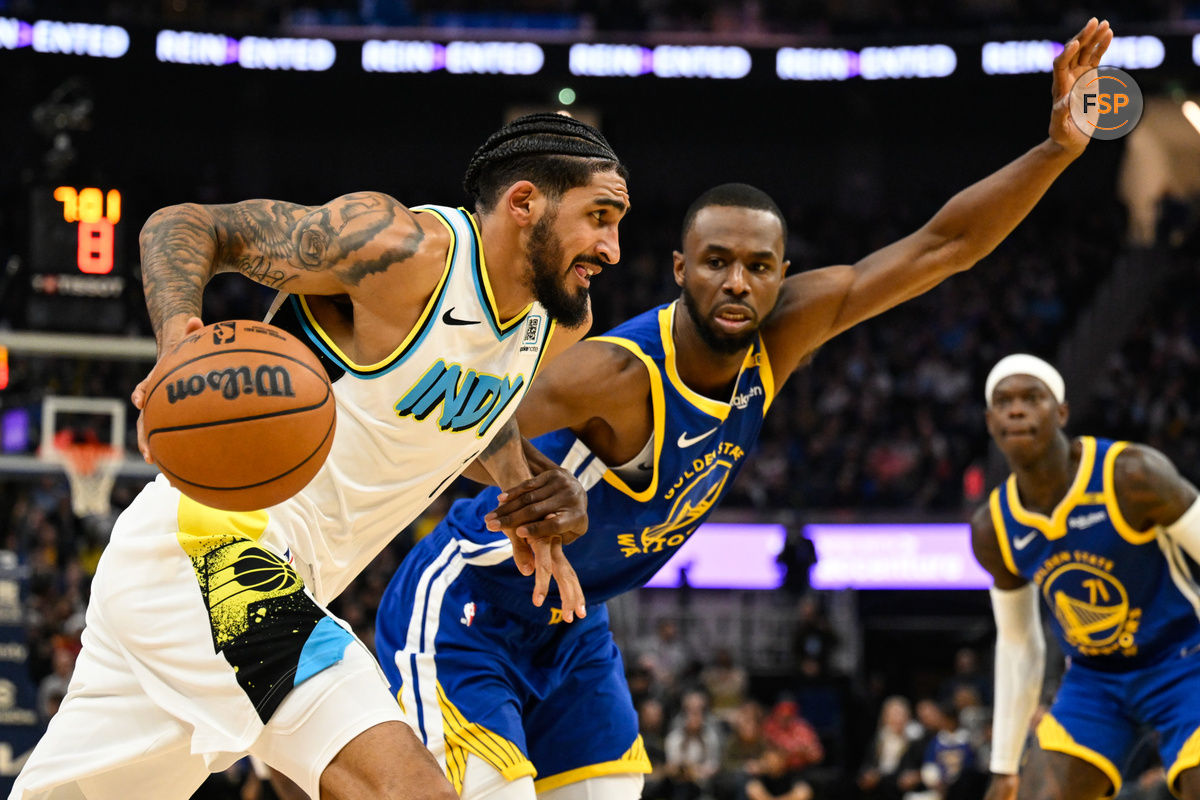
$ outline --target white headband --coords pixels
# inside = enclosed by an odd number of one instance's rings
[[[1001,359],[988,374],[985,385],[985,399],[988,406],[992,405],[992,394],[997,384],[1006,378],[1015,375],[1026,375],[1036,378],[1046,385],[1059,404],[1065,401],[1065,383],[1061,375],[1052,365],[1040,358],[1027,354],[1012,354]]]

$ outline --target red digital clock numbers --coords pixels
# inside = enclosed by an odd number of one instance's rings
[[[54,191],[53,198],[62,204],[63,218],[69,223],[78,223],[77,267],[85,274],[103,275],[111,273],[114,265],[114,226],[119,222],[121,214],[121,196],[119,190],[111,189],[104,193],[99,188],[89,187],[80,190],[67,186],[59,186]]]

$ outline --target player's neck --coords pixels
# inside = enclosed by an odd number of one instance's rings
[[[1047,514],[1051,513],[1066,495],[1076,476],[1080,458],[1080,445],[1059,431],[1042,455],[1026,464],[1010,463],[1016,477],[1021,503],[1027,510]]]
[[[680,303],[676,310],[673,329],[676,357],[676,367],[680,377],[687,386],[701,395],[724,402],[729,400],[749,347],[730,354],[716,351],[703,340],[690,317]]]
[[[528,258],[517,231],[503,225],[499,214],[480,215],[472,214],[478,226],[488,281],[500,320],[509,320],[521,313],[533,299],[532,287],[527,284]]]

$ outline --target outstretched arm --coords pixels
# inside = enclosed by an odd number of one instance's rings
[[[996,629],[992,748],[990,767],[993,778],[987,794],[988,800],[1016,800],[1019,765],[1030,721],[1036,708],[1041,688],[1045,659],[1045,646],[1042,634],[1036,586],[1026,582],[1008,568],[1001,553],[989,506],[985,505],[977,511],[971,522],[972,544],[977,560],[993,576],[994,584],[990,591]]]
[[[867,319],[931,289],[950,275],[967,269],[989,254],[1026,216],[1058,176],[1083,151],[1089,140],[1070,119],[1069,92],[1075,80],[1097,65],[1113,37],[1107,22],[1091,20],[1066,46],[1053,63],[1052,108],[1048,139],[996,172],[955,195],[924,226],[908,236],[869,255],[856,263],[803,272],[786,280],[772,323],[763,330],[776,373],[785,377],[797,368],[806,356],[834,336]]]

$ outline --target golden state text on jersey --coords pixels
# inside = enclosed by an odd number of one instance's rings
[[[626,349],[644,364],[650,376],[654,442],[644,462],[621,469],[627,478],[631,469],[642,481],[627,480],[602,462],[568,429],[536,438],[536,447],[574,474],[588,491],[589,531],[566,548],[591,606],[643,584],[693,535],[731,486],[759,434],[765,414],[774,395],[774,381],[767,355],[759,339],[749,350],[727,402],[706,398],[687,387],[679,377],[672,334],[675,303],[640,314],[597,339]],[[530,604],[528,582],[509,561],[484,567],[468,566],[469,577],[489,599],[518,614],[555,620],[556,595],[540,610]],[[484,529],[482,517],[496,506],[497,489],[455,504],[442,525],[458,537],[482,544],[498,541],[497,535]]]
[[[1131,669],[1160,660],[1200,636],[1200,600],[1189,564],[1179,547],[1157,528],[1135,532],[1121,514],[1113,487],[1114,462],[1127,443],[1081,436],[1082,450],[1078,471],[1067,494],[1049,517],[1027,510],[1021,503],[1014,475],[1010,477],[990,495],[990,510],[1002,555],[1009,570],[1035,583],[1050,615],[1052,626],[1066,653],[1081,664],[1107,671]]]

